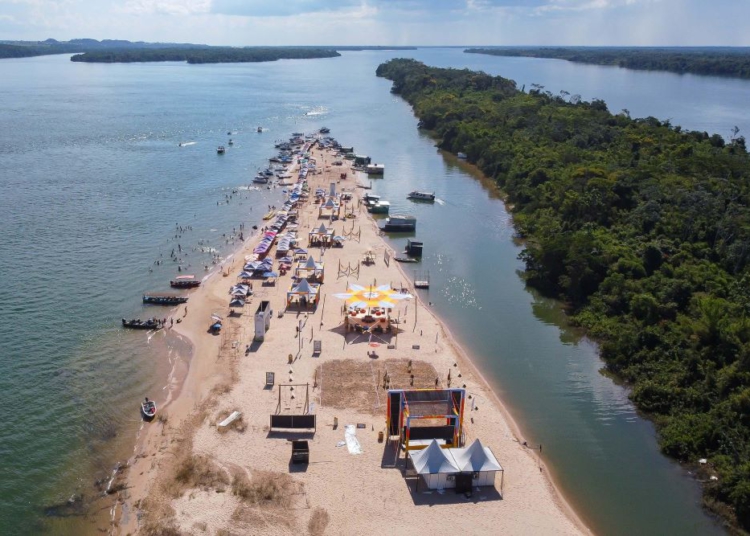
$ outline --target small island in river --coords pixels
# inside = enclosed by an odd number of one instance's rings
[[[470,48],[463,52],[500,56],[560,59],[572,62],[621,67],[636,70],[665,71],[681,74],[692,74],[750,79],[750,48],[744,47],[588,47],[494,47],[492,48]]]

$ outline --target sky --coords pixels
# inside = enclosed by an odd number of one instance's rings
[[[238,46],[271,45],[579,45],[597,46],[616,45],[653,46],[750,46],[750,0],[0,0],[0,40],[31,40],[83,38],[141,40],[155,42],[183,42]]]

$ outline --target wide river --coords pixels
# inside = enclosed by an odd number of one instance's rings
[[[227,65],[145,64],[119,65],[71,63],[63,56],[0,61],[0,349],[0,534],[73,533],[80,528],[76,508],[60,507],[74,494],[97,507],[94,480],[110,475],[115,459],[125,457],[139,427],[138,402],[146,393],[163,403],[168,373],[176,366],[175,350],[164,343],[164,336],[122,331],[119,319],[155,314],[139,304],[143,290],[163,290],[177,272],[172,250],[186,269],[202,275],[215,254],[226,254],[238,245],[228,237],[243,222],[249,227],[281,196],[280,191],[246,189],[251,178],[273,153],[273,140],[328,125],[334,137],[386,166],[385,179],[374,181],[374,191],[393,204],[393,212],[409,210],[419,218],[417,237],[425,242],[425,257],[418,270],[429,271],[432,287],[423,297],[446,322],[508,406],[530,442],[543,444],[544,456],[566,496],[595,531],[604,534],[708,534],[721,532],[701,510],[699,487],[682,468],[660,455],[653,427],[637,415],[624,390],[599,373],[602,366],[595,346],[567,328],[557,302],[541,298],[524,286],[511,219],[493,189],[453,157],[437,152],[431,139],[418,131],[409,105],[389,92],[391,83],[374,75],[377,65],[388,58],[410,56],[435,66],[467,67],[505,76],[523,84],[605,100],[614,112],[626,107],[634,118],[651,115],[685,127],[728,136],[733,125],[750,131],[750,82],[576,65],[560,61],[468,55],[457,49],[424,49],[398,52],[353,52],[334,59]],[[413,205],[404,196],[413,189],[435,190],[440,201],[433,205]],[[221,157],[214,150],[231,136],[236,143]],[[404,239],[392,243],[400,251]]]

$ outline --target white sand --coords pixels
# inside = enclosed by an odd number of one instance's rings
[[[244,253],[237,255],[229,277],[216,276],[191,295],[188,317],[174,329],[192,340],[194,353],[187,379],[178,395],[162,412],[168,414],[168,424],[151,423],[139,444],[127,481],[130,488],[117,532],[124,534],[139,530],[138,501],[149,495],[153,501],[170,501],[181,533],[213,534],[221,529],[238,534],[304,534],[314,507],[323,507],[331,517],[325,534],[454,534],[457,530],[469,534],[576,534],[589,532],[555,489],[536,452],[523,447],[514,424],[486,384],[427,307],[415,300],[401,302],[391,315],[406,318],[394,350],[384,343],[375,349],[379,357],[369,358],[368,337],[344,336],[341,306],[345,303],[331,295],[346,291],[347,283],[412,285],[395,261],[386,266],[382,257],[387,248],[364,209],[355,209],[354,230],[361,229],[361,240],[346,240],[345,247],[326,250],[324,258],[326,274],[320,306],[307,317],[289,312],[279,319],[276,313],[283,309],[291,275],[281,277],[274,288],[255,284],[256,295],[240,317],[229,320],[221,336],[207,334],[212,311],[227,311],[228,291],[241,267]],[[380,467],[387,455],[385,443],[377,443],[378,432],[385,429],[385,391],[374,386],[385,361],[398,357],[432,363],[444,386],[450,369],[454,387],[465,385],[480,410],[471,412],[468,401],[465,422],[467,444],[477,438],[490,447],[505,470],[504,493],[499,497],[500,475],[495,489],[483,489],[467,499],[447,489],[445,494],[413,492],[413,479],[405,480],[399,468]],[[191,435],[193,452],[207,455],[228,472],[265,470],[289,473],[291,448],[286,434],[268,434],[269,416],[277,411],[278,389],[264,390],[265,372],[275,372],[276,384],[310,384],[310,399],[319,426],[310,441],[310,463],[304,471],[290,473],[305,489],[285,513],[286,524],[259,509],[251,522],[233,520],[232,513],[240,501],[229,492],[189,491],[176,501],[159,495],[159,482],[171,478],[170,465],[186,447],[181,434]],[[321,406],[321,393],[334,386],[335,378],[326,378],[325,363],[339,359],[371,363],[371,393],[365,394],[375,407],[367,413]],[[329,165],[334,155],[316,150],[314,156],[325,173],[308,177],[312,192],[319,186],[327,189],[331,181],[355,194],[355,201],[364,191],[355,188],[354,171]],[[260,299],[269,299],[275,312],[265,341],[254,352],[244,354],[253,337],[253,315]],[[230,392],[218,395],[202,423],[188,418],[216,384],[232,384]],[[344,439],[344,424],[364,423],[366,427],[356,431],[363,453],[356,456],[336,444]],[[305,245],[308,230],[321,224],[311,198],[301,210],[299,236]],[[368,248],[376,251],[375,265],[360,265],[360,278],[337,277],[337,264],[357,266]],[[231,430],[220,433],[214,424],[233,410],[242,411],[246,432]],[[296,388],[294,401],[285,394],[281,409],[292,414],[303,410],[305,388]],[[304,320],[302,350],[290,367],[286,356],[298,354],[297,325]],[[352,229],[352,221],[333,223],[337,235]],[[323,342],[321,356],[312,357],[312,339]],[[323,363],[323,372],[318,387],[313,388],[314,371]],[[348,180],[337,181],[342,171],[348,171]],[[258,239],[247,241],[248,254]],[[319,248],[308,248],[319,261]],[[332,429],[335,416],[340,426]]]

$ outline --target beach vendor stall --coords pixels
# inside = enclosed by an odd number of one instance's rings
[[[333,229],[327,229],[325,225],[321,224],[319,228],[311,230],[309,233],[309,238],[308,238],[310,246],[321,246],[330,247],[334,233]]]
[[[306,261],[300,261],[295,269],[295,277],[302,279],[306,279],[311,282],[320,283],[324,283],[324,263],[317,263],[311,254]]]
[[[340,204],[332,197],[328,197],[326,201],[320,204],[318,212],[318,218],[340,218]]]
[[[302,309],[313,309],[317,306],[319,299],[319,284],[315,283],[311,283],[306,279],[302,279],[297,283],[292,285],[290,289],[287,293],[287,310],[295,304]]]

